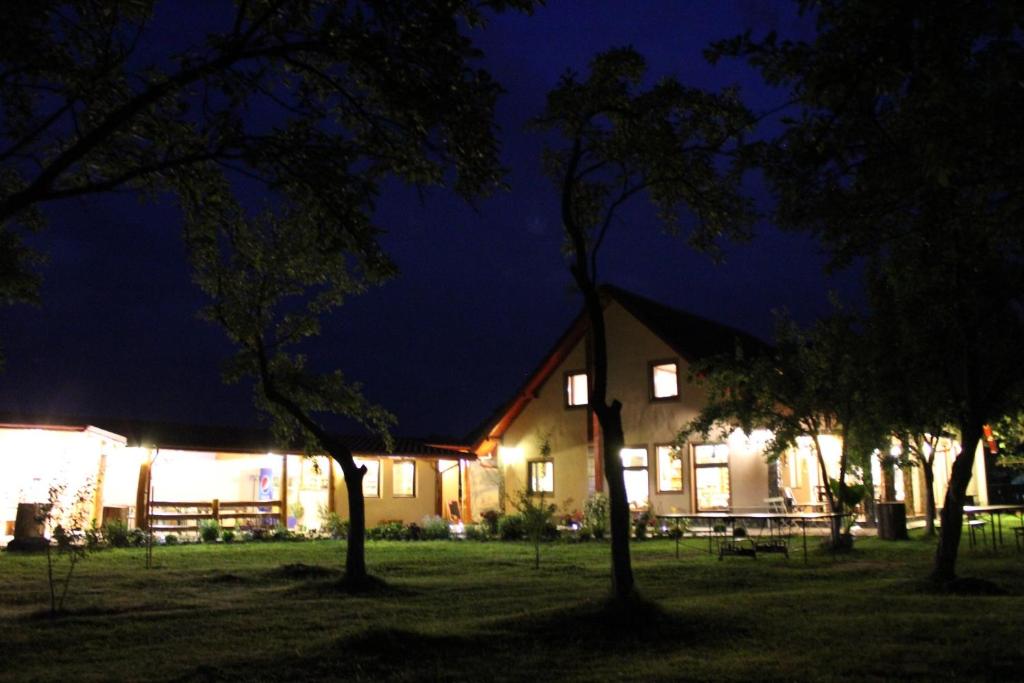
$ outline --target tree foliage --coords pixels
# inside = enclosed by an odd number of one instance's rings
[[[799,5],[816,19],[816,36],[809,42],[742,36],[714,45],[711,56],[742,55],[761,70],[768,83],[787,89],[796,107],[777,139],[763,148],[761,162],[777,196],[776,220],[781,226],[814,234],[831,250],[834,266],[864,258],[885,299],[914,330],[916,355],[928,369],[924,377],[908,372],[901,382],[909,387],[927,382],[951,405],[964,449],[955,462],[943,509],[943,527],[932,576],[940,581],[954,578],[962,506],[983,424],[1011,410],[1024,376],[1017,356],[1024,340],[1021,294],[1024,290],[1024,243],[1020,222],[1024,201],[1024,178],[1019,161],[1024,141],[1020,112],[1024,102],[1024,47],[1020,40],[1024,8],[1009,0],[959,3],[804,0]]]
[[[709,359],[691,369],[697,382],[704,386],[707,397],[703,410],[679,434],[676,441],[683,443],[692,435],[724,437],[737,426],[749,435],[756,429],[770,430],[770,436],[763,446],[766,458],[773,462],[800,446],[802,439],[809,439],[823,482],[830,479],[822,443],[823,437],[834,435],[841,438],[842,444],[835,484],[824,489],[831,511],[838,514],[851,514],[848,475],[870,466],[871,454],[885,443],[885,432],[879,423],[874,408],[870,367],[865,362],[864,334],[856,316],[838,309],[832,316],[817,322],[808,330],[804,330],[783,315],[777,320],[776,343],[772,352],[749,356],[737,350],[736,354]],[[837,523],[833,528],[837,544],[839,528]]]
[[[168,35],[180,5],[152,0],[65,0],[61,2],[0,3],[0,303],[34,300],[38,292],[37,255],[25,245],[24,236],[44,225],[43,206],[51,201],[114,191],[132,191],[145,198],[170,191],[188,206],[235,203],[237,198],[268,191],[289,205],[302,205],[309,219],[346,231],[356,207],[364,209],[375,199],[378,179],[392,172],[419,183],[437,183],[453,168],[456,190],[470,197],[495,187],[501,179],[493,130],[493,105],[501,88],[471,61],[479,55],[462,29],[483,24],[489,10],[530,9],[534,0],[365,0],[341,3],[324,0],[245,0],[212,2],[194,30]]]
[[[597,258],[609,232],[620,218],[621,209],[635,196],[646,196],[657,211],[661,226],[670,233],[681,234],[696,248],[711,250],[719,237],[745,237],[753,215],[749,205],[739,192],[740,172],[724,159],[751,121],[749,113],[731,89],[716,94],[685,86],[672,77],[647,85],[646,62],[632,47],[601,52],[593,59],[586,79],[573,72],[566,73],[548,96],[545,110],[535,124],[558,133],[565,144],[545,149],[544,165],[559,191],[570,271],[584,299],[593,351],[589,373],[589,410],[597,416],[601,431],[604,472],[609,488],[614,592],[620,597],[630,595],[634,584],[629,553],[629,512],[619,453],[624,444],[620,402],[607,396],[607,347]]]

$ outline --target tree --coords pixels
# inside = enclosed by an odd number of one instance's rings
[[[764,451],[769,461],[776,461],[789,450],[798,448],[801,439],[809,436],[823,481],[830,482],[822,441],[827,434],[841,437],[841,448],[837,475],[824,490],[831,512],[841,515],[852,514],[849,476],[853,467],[870,467],[870,458],[882,439],[872,408],[871,383],[865,380],[862,334],[853,315],[837,312],[804,331],[786,317],[779,318],[774,351],[752,357],[741,353],[709,359],[694,369],[699,382],[706,387],[707,400],[700,414],[681,431],[677,441],[684,442],[693,433],[706,437],[713,431],[729,430],[736,424],[748,434],[755,429],[769,429],[772,436],[765,444]],[[841,548],[842,518],[836,517],[832,526],[832,544]]]
[[[340,414],[357,420],[390,441],[388,430],[394,419],[384,410],[365,401],[358,385],[348,381],[340,371],[326,374],[310,369],[308,359],[297,350],[302,342],[320,333],[320,319],[342,304],[345,298],[361,290],[367,280],[375,281],[386,274],[383,263],[364,263],[353,273],[352,255],[336,242],[340,236],[309,220],[300,210],[291,216],[266,215],[250,220],[242,218],[220,225],[218,231],[190,233],[189,238],[196,282],[213,300],[204,315],[219,324],[238,349],[225,371],[226,381],[254,380],[257,406],[271,415],[279,442],[287,446],[302,438],[308,452],[326,452],[340,465],[348,494],[350,528],[346,549],[345,578],[354,585],[367,579],[365,560],[365,515],[362,482],[367,467],[357,465],[349,448],[319,423],[317,413]]]
[[[483,24],[486,10],[531,9],[534,0],[366,0],[344,4],[323,0],[246,0],[223,4],[219,28],[197,35],[151,40],[158,3],[70,0],[63,3],[2,4],[0,20],[0,238],[0,299],[24,298],[34,293],[29,258],[19,236],[42,225],[40,207],[48,201],[125,189],[148,195],[170,191],[182,206],[197,281],[214,300],[210,312],[240,348],[226,376],[255,378],[259,404],[273,415],[279,432],[301,431],[340,462],[354,504],[345,575],[354,582],[365,578],[360,471],[344,446],[331,437],[314,417],[317,412],[342,412],[382,431],[388,419],[339,374],[313,373],[295,345],[319,332],[319,319],[350,294],[393,273],[393,266],[380,250],[372,215],[381,180],[392,176],[420,186],[452,181],[455,191],[468,199],[496,188],[501,180],[492,110],[501,87],[470,63],[480,55],[461,29]],[[266,193],[264,206],[247,206],[246,197]]]
[[[722,159],[738,136],[751,122],[749,113],[731,89],[717,95],[685,86],[668,77],[643,90],[646,63],[639,53],[626,47],[601,53],[590,63],[590,76],[581,81],[576,73],[568,72],[548,95],[545,111],[535,122],[540,128],[558,131],[568,145],[545,150],[545,166],[560,193],[562,222],[567,240],[571,274],[584,299],[592,350],[588,409],[597,417],[601,430],[604,477],[608,481],[614,593],[621,598],[632,594],[634,587],[629,548],[630,518],[619,453],[624,444],[620,402],[608,396],[607,343],[598,270],[599,251],[621,209],[633,196],[645,194],[657,210],[662,227],[670,233],[686,233],[691,246],[711,251],[720,236],[744,237],[753,216],[749,205],[739,192],[740,175],[724,165]]]
[[[372,199],[380,174],[394,172],[420,183],[437,183],[448,168],[457,170],[456,189],[469,196],[496,186],[501,176],[493,130],[493,105],[500,88],[486,72],[472,68],[469,61],[480,55],[460,29],[484,23],[485,10],[530,9],[534,0],[368,0],[340,3],[324,0],[243,0],[217,3],[211,12],[213,25],[183,36],[160,33],[174,4],[145,0],[66,0],[62,2],[0,3],[0,303],[34,300],[39,278],[32,268],[39,257],[24,244],[25,233],[43,226],[42,206],[56,200],[129,189],[144,197],[168,191],[193,204],[214,188],[230,197],[267,190],[291,203],[301,203],[327,225],[345,226],[353,205]]]
[[[774,35],[756,43],[748,34],[716,45],[711,56],[741,55],[760,68],[768,83],[788,89],[797,113],[783,121],[784,131],[767,147],[761,161],[777,198],[776,220],[781,226],[817,235],[833,254],[833,266],[858,258],[867,260],[919,337],[918,356],[942,377],[937,387],[953,408],[962,448],[953,466],[942,511],[942,528],[931,577],[938,582],[953,580],[960,539],[963,504],[983,426],[1005,413],[1024,378],[1018,355],[1023,342],[1024,246],[1019,220],[1024,210],[1024,178],[1019,163],[1024,147],[1024,122],[1019,115],[1024,102],[1024,49],[1019,38],[1024,20],[1024,7],[1010,0],[988,0],[977,3],[875,3],[868,0],[802,0],[800,8],[813,13],[818,27],[813,41],[779,41]]]
[[[920,346],[933,343],[923,336],[916,323],[903,314],[896,295],[881,278],[872,278],[869,347],[873,349],[871,362],[876,380],[873,392],[879,415],[891,437],[900,443],[901,457],[888,459],[889,469],[898,464],[921,467],[925,481],[925,532],[928,537],[935,534],[936,503],[934,490],[935,476],[934,470],[935,458],[943,438],[953,438],[953,431],[950,426],[956,419],[955,407],[944,390],[941,370]]]

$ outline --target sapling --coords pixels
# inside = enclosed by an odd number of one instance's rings
[[[88,522],[94,487],[89,479],[68,498],[66,494],[68,487],[66,483],[53,483],[48,490],[48,503],[40,508],[36,521],[42,524],[50,533],[50,541],[46,546],[47,572],[50,600],[50,615],[52,619],[62,612],[76,565],[87,556],[89,548],[87,542]]]

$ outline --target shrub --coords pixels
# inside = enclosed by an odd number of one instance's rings
[[[520,540],[524,538],[525,534],[522,515],[514,514],[512,515],[503,515],[498,518],[498,535],[503,540]]]
[[[347,538],[349,529],[349,522],[342,519],[338,513],[326,510],[326,505],[321,510],[321,530],[332,539],[343,539]]]
[[[421,535],[424,540],[446,540],[451,538],[451,533],[450,528],[446,520],[438,516],[425,516],[421,521]]]
[[[501,515],[499,511],[495,510],[486,510],[481,516],[485,531],[491,536],[497,536],[499,531],[498,526]]]
[[[224,529],[221,534],[221,539],[226,543],[230,543],[234,542],[235,538],[235,534],[234,530],[230,529]]]
[[[634,535],[637,540],[642,540],[648,537],[648,525],[652,519],[652,514],[646,510],[640,513],[636,518],[634,522]]]
[[[137,528],[131,530],[129,533],[129,543],[134,547],[140,547],[145,546],[148,538],[147,532],[142,529]]]
[[[404,525],[401,521],[393,520],[380,522],[377,526],[367,530],[367,537],[372,540],[406,540],[407,534]]]
[[[179,537],[174,534],[167,534],[164,538],[165,545],[177,545],[179,542]]]
[[[469,524],[465,525],[465,536],[467,540],[482,541],[487,541],[495,534],[491,534],[487,524],[482,523],[480,524]]]
[[[199,535],[203,542],[212,543],[217,541],[220,536],[221,530],[219,523],[215,520],[209,519],[211,520],[201,520],[199,526]]]
[[[103,528],[103,535],[108,544],[113,547],[124,548],[130,546],[130,539],[128,525],[124,520],[115,518],[106,522]]]
[[[35,521],[51,529],[52,543],[46,543],[46,574],[49,586],[50,602],[50,616],[54,617],[61,612],[70,587],[72,576],[77,563],[86,558],[88,551],[87,544],[82,542],[85,537],[87,511],[90,507],[94,487],[90,479],[73,493],[67,505],[64,500],[67,484],[52,484],[48,491],[48,503],[40,507]]]
[[[93,518],[88,529],[85,530],[86,547],[90,550],[94,550],[98,548],[102,539],[102,530],[97,525],[96,519]]]
[[[588,529],[595,539],[603,539],[608,528],[609,510],[609,504],[607,496],[601,493],[596,493],[588,498],[584,503],[583,520],[585,528]]]
[[[284,525],[278,524],[273,527],[273,531],[271,533],[271,538],[278,541],[289,540],[294,536]]]

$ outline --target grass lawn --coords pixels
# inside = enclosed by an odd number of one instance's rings
[[[156,569],[146,570],[143,549],[102,550],[78,565],[66,606],[69,613],[53,621],[48,616],[44,557],[0,553],[0,679],[7,680],[566,680],[846,680],[1024,680],[1024,554],[962,549],[958,573],[990,580],[1007,591],[1006,595],[933,594],[921,580],[929,568],[934,544],[918,538],[901,544],[862,538],[853,554],[837,558],[813,549],[806,565],[800,555],[710,558],[704,540],[686,540],[679,560],[669,539],[633,544],[637,584],[651,604],[627,613],[608,608],[609,550],[605,543],[545,545],[540,570],[532,569],[532,545],[494,542],[370,542],[366,552],[371,572],[387,582],[375,595],[348,595],[337,589],[343,542],[263,543],[161,547],[155,549]],[[618,636],[608,624],[625,621]],[[298,563],[323,570],[287,568]]]

